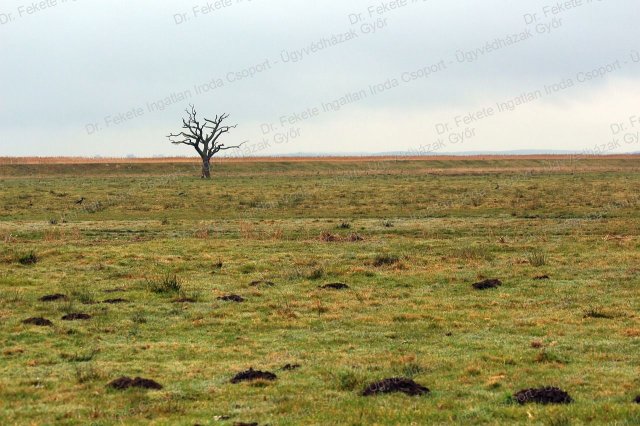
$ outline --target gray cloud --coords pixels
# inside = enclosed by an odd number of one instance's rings
[[[192,101],[203,115],[227,111],[239,125],[233,141],[272,142],[260,155],[295,152],[407,151],[450,136],[438,134],[436,124],[455,123],[455,116],[517,98],[522,92],[542,92],[541,98],[472,124],[477,136],[459,144],[445,144],[442,151],[525,149],[587,149],[611,137],[610,124],[640,113],[634,105],[640,71],[637,20],[640,4],[632,0],[570,1],[564,9],[553,11],[554,1],[517,2],[502,0],[445,2],[441,0],[395,2],[400,7],[384,9],[394,2],[354,1],[296,2],[292,0],[232,0],[225,7],[202,14],[207,2],[99,1],[59,1],[54,5],[28,15],[25,7],[31,2],[5,1],[0,9],[0,89],[3,101],[0,105],[0,155],[117,155],[190,154],[188,150],[169,145],[163,136],[177,127],[183,108]],[[280,128],[280,118],[316,108],[321,113]],[[292,127],[301,135],[288,143],[273,143],[274,136]],[[263,123],[275,123],[274,130],[264,135],[260,128]],[[640,151],[640,146],[628,144],[614,151]],[[588,73],[600,68],[607,71],[587,80]],[[544,91],[555,83],[559,90]]]

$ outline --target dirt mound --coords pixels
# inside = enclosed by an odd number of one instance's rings
[[[260,425],[256,422],[249,423],[241,422],[235,422],[234,421],[233,426],[258,426]]]
[[[69,314],[62,316],[62,320],[68,321],[81,320],[88,320],[92,318],[89,314],[81,313],[71,313]]]
[[[231,295],[227,295],[219,297],[216,299],[223,301],[229,301],[239,303],[243,302],[246,300],[244,298],[238,295],[232,294]]]
[[[192,298],[186,297],[182,298],[180,298],[173,301],[175,303],[196,303],[196,300]]]
[[[124,376],[110,382],[107,386],[115,389],[122,390],[130,388],[154,389],[158,390],[163,388],[163,386],[153,380],[137,377],[133,379],[129,377]]]
[[[33,318],[29,318],[22,321],[23,324],[41,326],[51,326],[54,324],[49,320],[44,318],[38,317],[31,317]]]
[[[534,388],[522,390],[513,395],[519,404],[533,403],[546,404],[567,404],[573,402],[572,398],[570,397],[568,393],[556,387],[544,387],[540,388]]]
[[[372,383],[363,390],[362,395],[365,396],[369,396],[384,393],[394,393],[399,392],[414,396],[428,394],[431,390],[407,378],[389,378],[381,381]]]
[[[231,383],[235,384],[246,381],[262,380],[273,381],[277,379],[277,376],[273,373],[269,372],[265,372],[257,370],[253,370],[253,367],[248,370],[237,374],[231,379]]]
[[[373,260],[373,265],[376,267],[380,267],[394,265],[399,263],[400,262],[400,258],[399,257],[394,255],[382,254],[382,255],[375,256],[377,257]]]
[[[550,279],[549,275],[539,275],[533,278],[535,280],[548,280]]]
[[[331,283],[319,287],[319,288],[326,289],[331,289],[338,290],[347,289],[351,288],[346,284],[342,283]]]
[[[357,242],[365,240],[363,237],[356,233],[353,233],[348,236],[344,237],[327,232],[323,232],[319,238],[322,242]]]
[[[62,294],[52,294],[50,295],[46,295],[39,298],[39,301],[46,302],[58,301],[63,300],[67,300],[68,298],[66,295]]]
[[[483,290],[487,289],[496,288],[502,285],[502,282],[498,279],[488,279],[473,284],[472,286],[476,289],[479,290]]]
[[[301,368],[301,365],[299,364],[292,364],[288,363],[282,367],[282,370],[287,371],[292,371]]]
[[[32,252],[28,254],[19,258],[18,261],[21,264],[26,266],[29,265],[33,265],[37,263],[39,259],[38,258],[35,253]]]
[[[103,301],[102,303],[107,304],[114,304],[127,303],[129,302],[125,299],[120,298],[117,298],[113,299],[108,299]]]
[[[320,237],[320,240],[326,242],[336,242],[340,241],[340,237],[329,232],[323,232]]]
[[[276,284],[270,281],[262,280],[258,280],[250,283],[249,286],[254,287],[263,287],[261,286],[268,287],[274,287]]]

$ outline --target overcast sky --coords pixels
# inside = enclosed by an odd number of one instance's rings
[[[172,1],[130,0],[46,0],[35,10],[28,1],[1,0],[0,11],[0,156],[114,156],[191,155],[190,147],[170,145],[164,135],[179,129],[184,108],[193,103],[202,116],[227,112],[239,128],[225,140],[231,144],[246,141],[244,155],[402,151],[426,154],[467,151],[542,150],[600,151],[606,153],[640,151],[637,133],[640,129],[640,4],[637,0],[563,1],[559,9],[556,1],[472,0],[343,1],[261,0]]]

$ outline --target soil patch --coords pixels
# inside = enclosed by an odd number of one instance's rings
[[[534,280],[548,280],[550,279],[549,275],[541,275],[534,277]]]
[[[196,300],[192,298],[186,297],[182,298],[180,298],[173,301],[175,303],[196,303]]]
[[[638,395],[634,400],[635,403],[640,404],[640,395]]]
[[[124,376],[110,382],[107,386],[115,389],[122,390],[130,388],[154,389],[158,390],[163,388],[162,385],[153,380],[137,377],[133,379],[129,377]]]
[[[88,320],[92,318],[89,314],[81,313],[71,313],[69,314],[62,316],[62,320],[70,321],[79,320]]]
[[[31,253],[26,255],[19,258],[18,261],[21,264],[26,266],[27,265],[33,265],[37,263],[39,259],[38,258],[35,254],[36,253]]]
[[[340,237],[336,235],[332,234],[328,232],[323,232],[320,237],[320,240],[326,242],[338,242],[340,239]]]
[[[398,257],[394,255],[379,255],[374,259],[373,264],[375,267],[379,267],[393,265],[399,263],[400,261],[399,257]]]
[[[102,303],[109,304],[114,304],[127,303],[129,302],[125,299],[120,298],[117,298],[113,299],[108,299],[103,301]]]
[[[110,289],[106,289],[102,291],[105,293],[110,293],[125,292],[126,290],[122,288],[114,288]]]
[[[43,302],[49,302],[62,300],[66,300],[68,299],[66,295],[62,294],[52,294],[50,295],[46,295],[41,297],[39,300]]]
[[[246,300],[244,298],[238,295],[232,294],[231,295],[227,295],[219,297],[216,299],[223,301],[229,301],[239,303],[243,302]]]
[[[34,318],[29,318],[22,321],[23,324],[41,326],[51,326],[54,324],[49,320],[44,318],[38,317],[32,317]]]
[[[404,393],[411,396],[415,396],[428,394],[431,390],[417,383],[410,379],[404,378],[389,378],[378,382],[375,382],[366,387],[362,393],[363,396],[369,396],[384,393],[395,393],[397,392]]]
[[[320,237],[321,241],[330,243],[335,242],[357,242],[362,241],[365,239],[357,233],[353,233],[348,236],[344,237],[327,232],[323,232]]]
[[[473,284],[473,287],[478,290],[483,290],[487,289],[496,288],[502,285],[502,282],[498,279],[488,279]]]
[[[287,371],[291,371],[299,369],[302,366],[299,364],[290,364],[288,363],[282,367],[282,370]]]
[[[276,284],[270,281],[262,280],[257,280],[259,281],[254,281],[249,284],[250,286],[255,287],[260,287],[264,286],[265,287],[274,287]]]
[[[534,388],[521,390],[514,395],[514,397],[519,404],[533,403],[546,404],[567,404],[573,402],[572,398],[570,397],[568,393],[556,387],[544,387],[540,388]]]
[[[231,379],[231,383],[235,384],[247,381],[262,380],[273,381],[277,379],[277,376],[273,373],[250,369],[248,370],[237,374]]]
[[[235,422],[234,421],[233,426],[258,426],[260,425],[256,422],[249,423],[241,422]]]
[[[320,288],[325,289],[331,289],[338,290],[347,289],[351,288],[346,284],[342,283],[332,283],[321,286],[320,287]]]

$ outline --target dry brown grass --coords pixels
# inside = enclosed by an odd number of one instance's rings
[[[640,158],[639,154],[592,155],[573,154],[569,155],[487,155],[457,156],[450,155],[434,156],[331,156],[297,157],[240,157],[218,158],[213,161],[218,162],[241,163],[272,162],[291,162],[295,163],[308,162],[355,162],[390,161],[463,161],[476,160],[480,161],[491,160],[538,160],[561,161],[575,161],[587,159],[636,159]],[[195,163],[199,160],[193,157],[130,158],[112,157],[92,158],[88,157],[0,157],[0,164],[32,164],[107,164],[112,163],[125,164],[129,163],[139,164]]]

